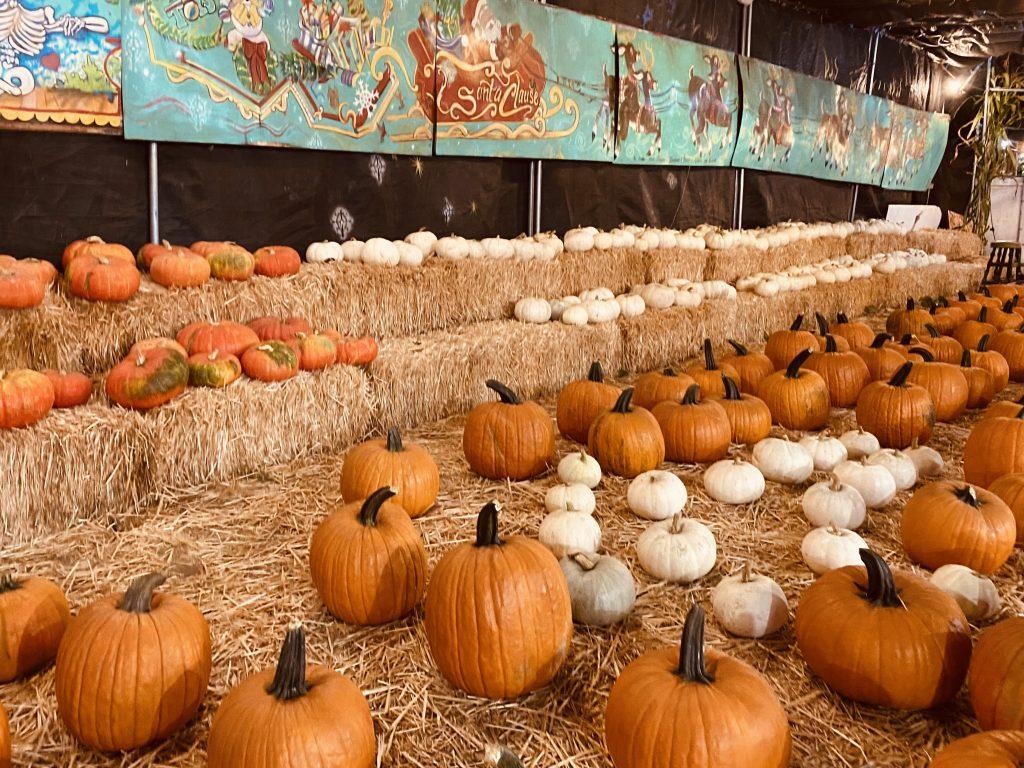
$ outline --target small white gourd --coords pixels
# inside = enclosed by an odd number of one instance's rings
[[[816,527],[822,527],[833,523],[838,527],[856,531],[863,523],[866,516],[866,505],[862,496],[853,486],[843,484],[833,475],[830,480],[817,483],[807,489],[802,498],[802,507],[805,517]]]
[[[893,477],[897,492],[910,489],[917,483],[918,475],[916,466],[912,460],[900,451],[892,449],[881,449],[867,457],[866,462],[870,464],[883,467],[888,470]]]
[[[847,449],[848,459],[855,460],[869,455],[876,452],[881,448],[878,439],[872,434],[860,428],[848,431],[842,434],[839,439]]]
[[[572,452],[564,456],[560,461],[557,468],[557,475],[564,484],[581,484],[590,489],[597,487],[602,479],[602,470],[597,460],[584,450]]]
[[[684,518],[680,512],[671,518],[653,523],[639,537],[636,547],[639,562],[646,572],[657,579],[677,583],[689,583],[703,577],[714,567],[717,557],[717,547],[713,534],[706,526],[695,520]]]
[[[547,491],[545,497],[545,508],[550,513],[569,510],[575,511],[590,515],[594,512],[596,505],[596,500],[592,490],[583,483],[562,483],[554,486]]]
[[[563,324],[575,326],[583,326],[588,323],[589,317],[587,309],[581,304],[576,304],[566,308],[562,313],[561,320]]]
[[[394,241],[394,245],[398,253],[398,265],[412,267],[419,267],[422,263],[425,256],[418,246],[404,241]]]
[[[804,538],[801,544],[801,554],[804,561],[815,574],[820,575],[837,568],[861,564],[860,549],[868,547],[866,543],[855,531],[840,528],[834,525],[812,529]]]
[[[712,499],[726,504],[745,504],[758,500],[765,492],[765,478],[757,467],[737,457],[732,459],[723,459],[714,463],[705,470],[703,480],[705,490]]]
[[[591,626],[606,627],[621,621],[627,617],[635,604],[636,596],[635,582],[629,569],[620,561],[613,557],[580,552],[565,556],[560,561],[560,566],[565,577],[570,596],[573,620],[577,623]]]
[[[620,316],[625,318],[636,317],[644,313],[646,306],[645,302],[642,296],[635,294],[622,294],[615,297],[615,301],[619,304],[620,310]]]
[[[411,233],[405,237],[405,242],[414,246],[419,250],[424,258],[431,256],[433,253],[438,240],[437,236],[432,232],[424,230]]]
[[[912,445],[902,451],[914,464],[920,477],[931,477],[939,475],[944,470],[944,461],[940,453],[931,447],[918,445],[916,438]]]
[[[688,495],[685,485],[681,479],[673,473],[663,470],[650,470],[640,474],[632,480],[627,490],[627,504],[634,513],[644,519],[658,521],[668,519],[681,512],[687,503]]]
[[[798,484],[807,480],[814,471],[814,463],[809,453],[798,443],[792,442],[786,436],[782,438],[765,437],[755,445],[752,452],[753,463],[762,473],[767,480],[787,484]]]
[[[314,263],[323,263],[340,260],[342,257],[342,246],[336,242],[324,240],[324,241],[311,243],[307,248],[305,254],[307,262]]]
[[[834,469],[834,473],[842,483],[851,485],[856,488],[863,498],[867,507],[871,509],[882,507],[892,501],[896,493],[896,483],[891,473],[884,467],[867,463],[867,458],[865,457],[857,461],[849,460],[840,464]]]
[[[435,253],[441,258],[451,260],[462,260],[467,258],[469,254],[469,246],[467,240],[460,236],[451,235],[440,238],[435,245]]]
[[[979,622],[989,618],[999,612],[1003,603],[992,580],[961,564],[947,564],[938,568],[931,576],[932,583],[954,598],[967,618],[973,622]]]
[[[546,323],[552,319],[552,306],[547,300],[539,297],[526,297],[518,301],[514,308],[514,314],[517,320],[528,323]]]
[[[349,239],[341,244],[342,257],[344,261],[352,263],[357,263],[362,261],[362,255],[365,244],[364,242],[356,239]]]
[[[550,513],[542,520],[538,533],[538,540],[554,554],[557,559],[576,552],[593,553],[599,548],[601,539],[601,529],[596,519],[589,514],[574,510],[565,510]]]
[[[843,443],[838,439],[827,434],[827,433],[807,435],[799,440],[799,445],[805,449],[812,458],[815,471],[822,471],[829,472],[837,465],[848,458],[847,450]]]
[[[371,238],[365,242],[362,252],[362,261],[367,264],[383,266],[394,266],[398,264],[400,256],[395,245],[392,241],[382,238]]]
[[[777,631],[788,621],[789,611],[788,601],[782,589],[775,581],[764,575],[754,574],[748,561],[738,573],[723,577],[712,591],[712,605],[717,621],[731,634],[747,638],[761,638]]]

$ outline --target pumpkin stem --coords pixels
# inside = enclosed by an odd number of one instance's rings
[[[830,334],[826,334],[824,337],[826,343],[824,351],[828,353],[834,353],[838,352],[837,344],[834,337]]]
[[[941,334],[939,332],[934,325],[929,323],[925,327],[929,334],[933,338],[939,338]]]
[[[980,322],[987,322],[988,306],[986,305],[981,308],[979,313],[978,320]]]
[[[888,333],[878,333],[873,340],[870,347],[875,349],[879,349],[883,348],[884,344],[892,338]]]
[[[859,552],[862,561],[866,567],[868,578],[868,584],[863,596],[867,601],[878,607],[904,607],[895,584],[891,570],[881,557],[869,549],[861,548]]]
[[[993,296],[992,295],[990,289],[986,286],[982,286],[981,290],[984,296],[989,297]]]
[[[714,356],[712,345],[709,339],[705,339],[703,343],[703,351],[706,371],[716,370],[717,368]]]
[[[684,521],[684,517],[681,510],[673,514],[669,528],[669,532],[674,535],[677,535],[682,533],[684,529],[683,523]]]
[[[906,311],[913,311],[915,308],[915,302],[912,297],[908,297],[906,301]]]
[[[576,552],[570,557],[584,570],[589,572],[595,568],[597,564],[596,561],[586,554],[581,552]]]
[[[630,387],[622,391],[612,409],[612,412],[620,414],[631,413],[631,402],[634,392],[634,388]]]
[[[842,490],[843,486],[841,482],[838,477],[834,474],[832,474],[829,489],[834,492],[838,492]]]
[[[675,377],[676,375],[675,370],[669,367],[663,370],[662,375],[666,376]]]
[[[677,674],[688,682],[698,683],[707,685],[712,683],[716,680],[706,669],[704,657],[704,639],[705,613],[703,608],[698,604],[694,604],[687,613],[680,645],[679,664]]]
[[[800,330],[803,322],[803,314],[798,314],[795,318],[789,329],[791,331],[796,331]]]
[[[743,399],[741,393],[736,383],[728,376],[723,374],[722,379],[725,391],[725,399],[734,401]]]
[[[599,361],[593,361],[589,369],[587,379],[590,381],[599,383],[603,382],[604,376],[602,367]]]
[[[741,574],[741,583],[749,583],[752,579],[752,570],[751,565],[749,560],[744,562]]]
[[[907,379],[912,369],[913,363],[909,361],[901,366],[895,373],[888,382],[890,386],[897,387],[901,387],[906,386]]]
[[[306,681],[306,640],[303,625],[297,621],[289,624],[281,649],[273,680],[266,689],[267,693],[280,701],[290,701],[306,695],[309,691]]]
[[[934,356],[931,351],[924,347],[912,347],[907,351],[909,352],[917,354],[921,356],[925,362],[934,362]]]
[[[937,300],[938,305],[942,306],[944,308],[949,308],[949,303],[948,299],[944,296],[939,296]]]
[[[900,339],[899,343],[904,346],[908,346],[912,343],[914,339],[914,335],[910,333],[905,333]]]
[[[843,312],[839,311],[841,312],[837,312],[836,319],[837,323],[842,324],[846,324],[850,322],[847,315]]]
[[[984,334],[978,342],[977,351],[982,352],[986,351],[990,338],[990,334]]]
[[[955,490],[954,494],[958,500],[976,509],[980,507],[980,501],[973,486],[966,483],[963,487]]]
[[[153,594],[155,589],[163,584],[166,580],[165,574],[158,572],[154,572],[136,578],[131,584],[125,593],[119,605],[119,609],[130,613],[149,613],[152,607]]]
[[[378,489],[369,496],[363,503],[358,514],[358,520],[364,527],[372,527],[376,526],[380,508],[387,500],[395,496],[397,491],[390,487],[386,486]]]
[[[968,348],[964,348],[960,363],[961,367],[971,367],[972,365],[971,352]]]
[[[966,296],[965,292],[961,290],[962,291],[958,291],[958,301],[964,302],[968,301],[968,297]]]
[[[393,453],[402,452],[404,448],[399,428],[396,426],[392,426],[387,430],[386,446],[387,450]]]
[[[507,404],[517,405],[522,403],[517,394],[508,387],[497,380],[490,379],[485,382],[487,387],[498,394],[501,402]]]
[[[819,330],[819,334],[823,336],[829,333],[829,325],[827,319],[819,312],[815,312],[815,318],[818,325]]]
[[[694,405],[699,403],[698,397],[700,392],[700,387],[696,383],[688,387],[681,401],[681,405]]]
[[[743,345],[737,341],[731,339],[726,340],[733,348],[738,356],[745,356],[749,354],[749,350]]]
[[[809,349],[803,350],[794,357],[787,367],[785,376],[787,378],[794,379],[799,377],[800,369],[813,351]]]
[[[501,546],[503,543],[499,536],[498,525],[498,514],[502,508],[497,501],[490,501],[482,508],[477,520],[475,547]]]
[[[0,594],[15,590],[20,586],[19,582],[15,580],[14,575],[7,573],[0,574]]]

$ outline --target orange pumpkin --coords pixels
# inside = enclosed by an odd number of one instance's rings
[[[910,446],[916,440],[923,445],[930,439],[935,421],[935,409],[928,391],[923,387],[907,382],[914,364],[906,361],[888,382],[874,382],[866,386],[859,396],[856,408],[856,418],[859,426],[877,437],[882,447],[902,449]]]
[[[938,752],[930,763],[928,768],[1019,768],[1024,762],[1024,731],[1003,730],[978,733],[953,741]]]
[[[994,337],[997,332],[996,327],[987,321],[988,307],[982,307],[976,320],[967,320],[954,330],[953,337],[964,347],[970,349],[978,349],[979,343],[984,336]]]
[[[966,320],[966,315],[961,309],[948,307],[948,303],[944,305],[945,299],[942,297],[928,309],[931,316],[931,324],[942,334],[948,335],[952,333],[958,325]]]
[[[818,349],[817,338],[811,333],[801,329],[803,321],[803,315],[797,315],[789,329],[773,332],[768,338],[764,352],[772,362],[774,369],[778,371],[787,367],[792,359],[799,353],[805,350],[813,351]]]
[[[281,341],[269,341],[247,348],[240,358],[243,370],[249,377],[259,381],[270,382],[277,382],[293,378],[299,371],[299,362],[296,353],[289,345]]]
[[[866,364],[871,381],[888,381],[906,361],[905,356],[898,351],[888,346],[887,342],[892,338],[887,334],[879,333],[869,346],[853,350]]]
[[[154,349],[167,349],[175,351],[184,358],[188,358],[189,354],[185,348],[175,340],[164,337],[153,337],[136,342],[130,349],[126,357],[133,357],[140,353],[147,352]]]
[[[995,480],[1004,475],[1024,471],[1024,407],[1021,407],[1015,417],[999,417],[981,419],[972,429],[964,445],[963,454],[964,477],[966,481],[987,489]]]
[[[54,679],[58,712],[72,734],[87,747],[101,751],[126,751],[159,741],[176,732],[195,716],[206,694],[211,668],[211,640],[208,624],[199,610],[187,600],[169,593],[153,594],[164,581],[164,575],[157,573],[136,578],[125,593],[105,597],[79,611],[66,630],[58,652]]]
[[[45,296],[46,284],[42,282],[34,272],[19,265],[0,265],[0,309],[25,309],[35,307],[41,304]]]
[[[845,338],[853,350],[863,347],[870,346],[875,337],[873,330],[865,323],[857,321],[850,321],[845,313],[839,312],[836,317],[836,323],[831,326],[831,334],[835,336]]]
[[[119,244],[105,242],[102,238],[94,235],[81,240],[74,241],[65,247],[62,256],[62,267],[65,271],[73,261],[81,256],[88,256],[92,258],[101,258],[122,261],[135,267],[136,258],[127,247]]]
[[[200,241],[192,244],[191,249],[203,256],[208,260],[213,278],[227,281],[244,281],[249,279],[254,272],[255,262],[252,254],[244,248],[236,243],[223,241]]]
[[[759,352],[752,353],[749,349],[735,340],[729,339],[728,342],[735,352],[721,358],[721,362],[730,366],[735,370],[739,377],[738,382],[741,392],[748,394],[755,394],[762,379],[774,372],[774,366],[770,358]]]
[[[818,327],[819,332],[816,338],[818,350],[824,350],[827,343],[827,337],[831,335],[829,325],[827,319],[820,313],[816,312],[815,317]],[[839,352],[848,352],[851,348],[849,343],[844,337],[838,336],[833,336],[833,343]]]
[[[36,423],[42,419],[50,412],[56,397],[53,386],[45,375],[35,371],[24,369],[16,369],[8,372],[0,371],[0,429],[6,429],[26,427]]]
[[[134,259],[130,262],[99,256],[82,255],[75,258],[65,271],[68,282],[68,290],[72,295],[91,301],[118,302],[126,301],[137,293],[141,280],[140,274],[134,263]]]
[[[964,351],[963,346],[954,338],[947,336],[943,336],[932,323],[927,326],[928,335],[926,342],[936,361],[957,365],[960,361]]]
[[[700,389],[699,384],[693,384],[680,402],[665,401],[655,406],[652,412],[661,430],[665,445],[665,457],[670,461],[690,463],[709,463],[719,460],[727,454],[731,438],[731,425],[724,409],[713,399],[698,400]]]
[[[586,379],[571,382],[562,388],[558,396],[556,406],[556,421],[560,434],[579,443],[586,443],[590,427],[594,419],[602,412],[612,407],[620,392],[617,388],[604,382],[602,369],[599,362],[593,361]]]
[[[1018,545],[1024,545],[1024,473],[1011,473],[998,478],[989,486],[989,490],[1003,500],[1014,514],[1016,525],[1016,541]]]
[[[76,407],[87,403],[92,394],[93,384],[90,378],[79,372],[72,372],[64,373],[52,370],[46,370],[42,372],[50,382],[54,391],[53,408],[67,408]]]
[[[770,434],[772,419],[770,410],[765,403],[754,395],[742,394],[734,381],[728,377],[722,377],[726,393],[724,398],[718,402],[725,412],[731,426],[731,442],[739,444],[753,445],[766,437]]]
[[[8,718],[2,705],[0,705],[0,768],[12,768],[11,755],[11,737]]]
[[[61,589],[51,581],[36,577],[15,578],[7,573],[0,577],[0,683],[5,683],[34,673],[55,659],[61,639],[71,618],[68,603]]]
[[[336,342],[337,352],[336,363],[357,366],[365,366],[370,364],[378,357],[378,345],[375,339],[369,336],[357,337],[340,336],[334,337],[330,332],[326,331],[323,333]]]
[[[336,345],[328,336],[321,334],[309,334],[299,333],[295,339],[289,343],[298,355],[300,369],[308,371],[322,370],[334,365],[336,361],[337,351]]]
[[[343,499],[348,502],[366,498],[376,489],[387,486],[397,490],[394,502],[402,506],[411,518],[421,517],[434,505],[439,489],[440,476],[436,462],[427,450],[414,443],[404,443],[397,427],[392,427],[388,430],[386,439],[366,441],[352,448],[345,457],[341,474],[341,491]]]
[[[166,287],[186,288],[202,286],[210,279],[211,269],[208,261],[200,255],[183,246],[172,246],[164,240],[163,245],[149,251],[147,257],[150,261],[149,266],[150,275],[154,282]]]
[[[270,277],[278,277],[297,274],[301,267],[301,257],[295,249],[287,246],[272,245],[259,248],[253,253],[255,274]]]
[[[1016,539],[1016,521],[1010,508],[994,493],[966,484],[940,480],[918,489],[904,507],[901,519],[901,529],[904,548],[911,559],[933,570],[947,564],[964,565],[980,573],[991,574],[1000,568],[1012,553]]]
[[[199,387],[222,388],[228,386],[239,378],[242,372],[241,363],[237,357],[214,350],[208,353],[198,353],[188,358],[189,374],[189,385]]]
[[[1020,411],[1022,406],[1024,406],[1024,395],[1016,400],[1002,400],[994,402],[982,413],[981,419],[989,419],[999,417],[1003,417],[1014,418]]]
[[[550,416],[540,405],[531,401],[523,402],[517,394],[500,382],[488,379],[486,386],[498,395],[499,401],[478,404],[469,414],[463,431],[463,450],[471,469],[480,476],[494,480],[525,480],[543,473],[553,460],[555,452],[555,433]]]
[[[536,540],[519,536],[501,540],[498,527],[499,506],[493,502],[486,504],[478,516],[475,542],[460,544],[445,554],[433,571],[427,589],[424,627],[432,657],[443,677],[455,687],[470,694],[493,699],[513,699],[549,684],[568,654],[572,635],[571,601],[565,578],[552,552]]]
[[[826,572],[806,589],[796,610],[796,642],[808,666],[831,688],[851,700],[878,706],[910,710],[930,708],[951,700],[958,692],[966,676],[971,654],[971,640],[968,622],[954,599],[925,579],[906,571],[891,572],[881,557],[865,548],[859,551],[866,567],[848,566]]]
[[[949,307],[957,308],[964,312],[965,316],[965,320],[977,320],[979,316],[982,306],[980,303],[968,297],[963,291],[958,291],[958,299],[949,303]]]
[[[260,339],[254,331],[246,326],[235,322],[226,321],[215,323],[199,322],[188,325],[178,333],[176,340],[186,351],[188,355],[218,351],[223,354],[239,357],[250,347],[260,343]]]
[[[300,333],[311,334],[312,330],[308,322],[300,317],[291,317],[283,319],[272,317],[262,317],[249,322],[248,327],[254,331],[260,341],[269,341],[273,340],[288,341],[295,339]]]
[[[909,383],[921,386],[928,391],[934,407],[936,420],[942,422],[951,422],[959,418],[966,409],[969,391],[967,381],[959,366],[934,361],[930,350],[915,346],[912,350],[922,356],[922,362],[914,363],[908,378]]]
[[[995,326],[998,331],[1017,330],[1024,321],[1024,317],[1014,312],[1016,301],[1008,301],[999,309],[993,309],[988,312],[988,322]]]
[[[1016,382],[1024,381],[1024,333],[1019,330],[1005,330],[1000,332],[991,340],[989,345],[992,351],[999,353],[1006,361],[1010,379]]]
[[[703,399],[722,398],[725,393],[722,381],[722,375],[729,376],[734,379],[740,378],[738,372],[730,365],[716,363],[713,349],[710,339],[705,339],[703,343],[703,363],[694,363],[688,366],[684,371],[686,375],[690,376],[699,387]]]
[[[696,383],[690,376],[682,373],[678,374],[671,368],[667,368],[662,371],[647,372],[638,377],[635,382],[633,399],[636,406],[649,410],[659,403],[668,400],[680,400],[692,384]]]
[[[996,299],[1003,304],[1010,302],[1017,297],[1017,288],[1015,285],[1003,284],[989,284],[984,287],[988,295]]]
[[[857,353],[850,351],[841,351],[836,344],[837,338],[826,334],[824,350],[812,353],[806,361],[805,368],[818,374],[824,381],[828,389],[830,403],[834,407],[848,408],[855,405],[860,392],[870,381],[870,373],[865,362]]]
[[[905,334],[911,334],[920,336],[926,333],[926,327],[931,321],[931,317],[927,311],[917,308],[914,298],[907,298],[905,309],[893,311],[886,320],[886,330],[895,337],[899,337]]]
[[[795,356],[784,371],[777,371],[763,380],[759,386],[758,395],[769,408],[774,422],[787,429],[802,430],[818,430],[827,424],[830,412],[830,398],[828,386],[815,371],[801,369],[811,354],[812,350],[804,349]]]
[[[388,623],[407,615],[422,598],[426,587],[427,565],[426,551],[419,533],[403,507],[390,499],[395,496],[396,490],[386,486],[378,489],[363,500],[345,504],[325,519],[314,532],[310,547],[310,570],[313,583],[329,611],[345,622],[362,626]]]
[[[976,350],[971,352],[971,358],[972,364],[989,371],[994,381],[994,392],[997,393],[1001,391],[1007,386],[1010,375],[1009,365],[1000,353],[992,351],[988,348],[990,337],[986,335],[980,339]]]
[[[994,297],[987,286],[982,286],[979,291],[971,295],[972,299],[980,304],[983,309],[987,308],[991,310],[998,309],[1002,306],[1002,301]]]
[[[189,369],[187,361],[175,351],[164,348],[155,348],[126,358],[115,366],[108,374],[105,387],[108,398],[122,407],[143,410],[153,409],[169,402],[184,391],[188,381]]]
[[[995,395],[995,383],[990,371],[971,364],[971,350],[963,350],[959,368],[968,385],[968,393],[966,405],[968,409],[977,409],[987,407]]]
[[[43,284],[44,288],[54,283],[59,274],[55,266],[50,262],[31,257],[19,259],[6,255],[0,255],[0,271],[6,268],[13,268],[17,271],[22,271],[31,276]]]
[[[704,610],[696,604],[688,611],[679,647],[662,648],[645,653],[625,667],[611,689],[605,713],[605,742],[615,768],[783,768],[790,764],[791,736],[786,714],[768,682],[753,667],[722,652],[704,647]]]
[[[984,630],[976,642],[969,672],[968,691],[973,711],[983,729],[1005,729],[1024,730],[1024,617],[1016,616],[1006,619]]]
[[[659,424],[651,412],[641,407],[632,405],[633,388],[626,388],[619,396],[613,407],[599,415],[592,423],[588,438],[588,450],[605,472],[630,479],[648,470],[656,469],[665,459],[666,446]]]

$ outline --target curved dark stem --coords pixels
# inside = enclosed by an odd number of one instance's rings
[[[870,347],[876,349],[880,349],[884,347],[884,344],[892,338],[890,334],[886,333],[877,333],[870,346]]]
[[[846,324],[850,322],[847,315],[843,312],[838,312],[836,316],[836,320],[838,324]]]
[[[517,405],[522,403],[517,394],[508,387],[497,380],[490,379],[486,381],[486,386],[493,391],[497,393],[502,403]]]
[[[6,573],[0,575],[0,595],[20,588],[20,583],[16,580],[12,574]]]
[[[983,295],[987,297],[991,297],[992,295],[990,290],[988,286],[982,286],[981,291]]]
[[[834,353],[838,351],[837,345],[834,337],[830,334],[827,334],[824,336],[825,340],[825,352]]]
[[[987,347],[990,340],[990,334],[986,334],[981,337],[978,343],[977,351],[982,352],[987,351]]]
[[[166,576],[159,572],[154,572],[139,577],[134,580],[125,593],[119,605],[120,610],[132,613],[147,613],[151,610],[154,590],[166,581]]]
[[[722,379],[725,390],[725,399],[734,401],[743,399],[741,393],[736,383],[728,375],[723,375]]]
[[[917,354],[921,356],[925,362],[934,362],[934,356],[931,351],[923,347],[916,346],[908,349],[908,352]]]
[[[888,382],[890,386],[899,387],[906,386],[906,382],[913,366],[912,362],[908,361],[901,366],[894,374]]]
[[[295,622],[289,626],[282,645],[274,678],[265,691],[280,701],[290,701],[306,695],[309,691],[306,681],[306,642],[304,629],[301,623]]]
[[[905,333],[901,338],[899,343],[904,346],[909,346],[913,341],[913,334],[909,333]]]
[[[677,674],[688,682],[698,683],[707,685],[713,683],[716,679],[706,670],[704,655],[704,642],[705,612],[699,604],[695,604],[687,613],[680,645],[679,662]]]
[[[971,352],[968,348],[964,348],[960,363],[961,367],[972,367],[972,363]]]
[[[1015,418],[1018,419],[1024,420],[1024,407],[1022,407],[1020,411],[1018,413]]]
[[[789,330],[793,331],[797,331],[801,329],[803,321],[803,314],[798,314],[795,318],[789,329]]]
[[[1012,299],[1005,302],[1002,307],[1002,311],[1006,313],[1012,313],[1014,305]]]
[[[484,505],[479,514],[477,521],[475,547],[499,546],[503,543],[499,536],[498,523],[498,514],[501,506],[496,502],[492,501]]]
[[[829,325],[826,318],[819,312],[815,312],[815,317],[819,330],[819,334],[823,336],[829,334]]]
[[[875,606],[890,608],[903,606],[890,569],[881,557],[867,548],[862,548],[859,552],[862,561],[866,567],[868,578],[868,584],[863,597]]]
[[[958,291],[958,301],[965,302],[969,301],[969,300],[964,291],[960,290],[962,291]]]
[[[944,296],[939,296],[937,300],[938,305],[948,309],[949,303],[948,299]]]
[[[681,401],[681,404],[686,405],[694,405],[700,403],[698,398],[700,391],[700,387],[696,383],[688,387]]]
[[[587,377],[589,381],[599,383],[603,382],[604,378],[602,367],[599,361],[593,361],[588,372],[588,376]]]
[[[716,363],[713,350],[712,345],[709,339],[705,339],[703,343],[703,351],[706,370],[712,371],[717,369]]]
[[[986,305],[981,308],[978,318],[978,322],[983,322],[981,323],[987,322],[988,306]]]
[[[912,297],[908,297],[906,301],[906,311],[913,311],[916,305],[915,301]]]
[[[939,338],[941,335],[937,329],[933,324],[930,323],[925,326],[929,334],[933,338]]]
[[[404,449],[400,431],[397,426],[389,427],[387,434],[386,447],[389,452],[402,452]]]
[[[389,499],[396,495],[396,491],[390,487],[386,486],[378,489],[371,494],[363,503],[358,514],[358,520],[364,527],[373,527],[376,525],[381,506]]]
[[[809,349],[803,350],[794,357],[787,367],[786,374],[785,374],[787,378],[798,378],[800,369],[813,351]]]
[[[738,356],[745,356],[749,354],[749,350],[743,345],[737,341],[731,339],[726,340],[732,347],[735,351]]]
[[[965,483],[963,487],[954,490],[954,495],[959,501],[976,509],[979,508],[981,503],[973,486]]]
[[[631,412],[631,402],[634,392],[634,388],[630,387],[622,391],[612,409],[612,412],[621,414],[625,414]]]
[[[931,307],[929,309],[929,314],[933,316],[937,314],[937,310],[939,305],[937,303],[933,303]]]
[[[665,368],[662,373],[665,376],[675,377],[676,375],[674,369],[670,368]]]

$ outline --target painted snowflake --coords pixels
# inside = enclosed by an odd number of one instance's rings
[[[365,82],[361,82],[357,89],[354,102],[356,109],[362,111],[370,111],[376,102],[377,98],[377,94],[366,85]]]
[[[372,176],[378,185],[378,186],[382,185],[386,169],[386,162],[382,156],[378,154],[374,154],[370,157],[369,164],[369,169]]]
[[[332,213],[330,219],[332,228],[339,240],[346,240],[351,233],[354,225],[354,218],[348,209],[343,206],[337,206]]]
[[[450,223],[455,213],[455,209],[453,204],[448,197],[445,197],[441,211],[443,217],[446,223]]]
[[[665,171],[665,180],[669,189],[674,191],[677,187],[678,183],[678,179],[675,172],[669,171]]]

